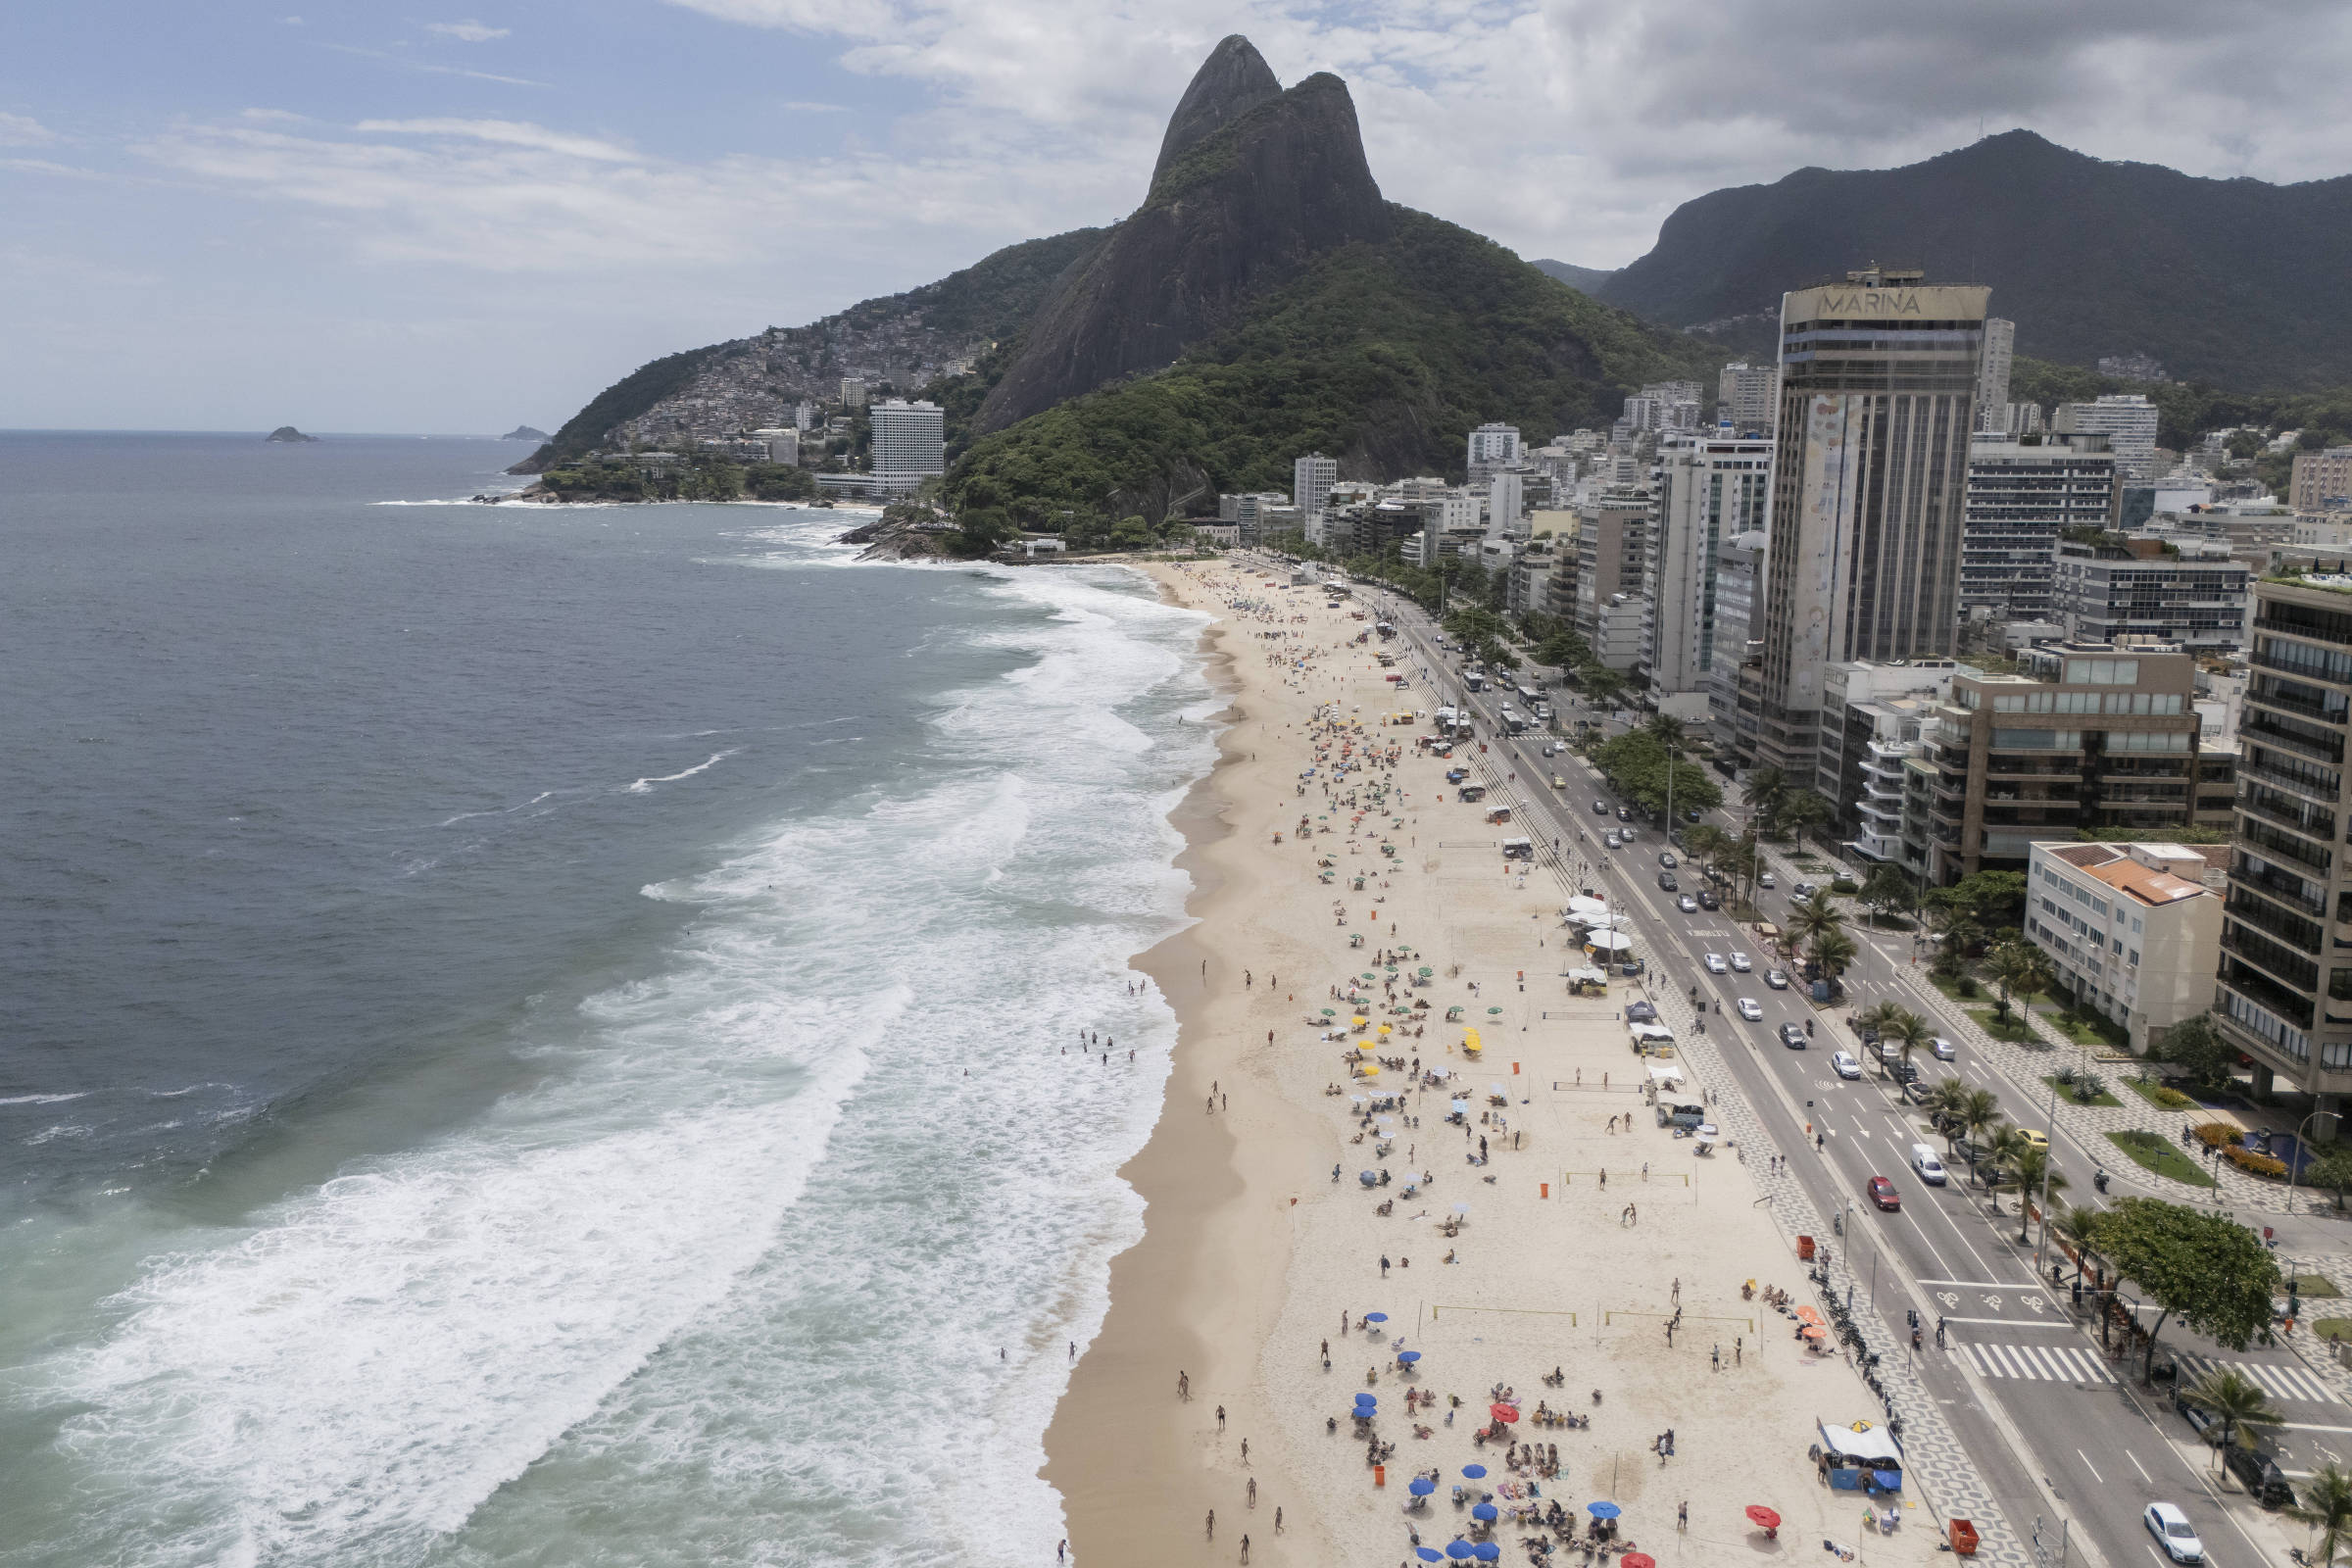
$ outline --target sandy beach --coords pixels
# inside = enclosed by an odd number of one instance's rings
[[[1391,687],[1367,620],[1228,565],[1152,567],[1170,599],[1217,616],[1204,642],[1229,696],[1220,761],[1178,809],[1197,925],[1137,958],[1178,1011],[1181,1035],[1160,1123],[1124,1174],[1147,1201],[1145,1239],[1113,1263],[1107,1321],[1079,1363],[1047,1437],[1047,1477],[1068,1501],[1072,1560],[1102,1564],[1240,1562],[1313,1564],[1408,1562],[1474,1530],[1468,1504],[1489,1492],[1505,1515],[1490,1536],[1508,1564],[1531,1560],[1521,1542],[1547,1533],[1513,1510],[1573,1511],[1577,1543],[1551,1559],[1581,1562],[1593,1500],[1619,1505],[1618,1539],[1664,1562],[1711,1562],[1845,1546],[1869,1562],[1925,1561],[1938,1543],[1925,1509],[1904,1507],[1891,1534],[1865,1528],[1863,1496],[1820,1485],[1808,1453],[1818,1420],[1842,1425],[1877,1413],[1851,1366],[1802,1348],[1791,1322],[1741,1288],[1804,1284],[1792,1244],[1756,1200],[1770,1150],[1723,1148],[1708,1158],[1656,1123],[1619,1010],[1632,993],[1571,998],[1562,972],[1585,961],[1558,920],[1567,889],[1550,866],[1504,860],[1483,808],[1450,799],[1443,760],[1417,753],[1430,698]],[[1394,1447],[1376,1472],[1349,1407],[1361,1393],[1379,1401],[1370,1436]],[[1401,1066],[1363,1079],[1348,1059],[1357,1039]],[[1516,1418],[1481,1446],[1498,1386]],[[1744,1515],[1753,1503],[1784,1516],[1774,1541]],[[1408,1481],[1437,1475],[1437,1494],[1411,1510]],[[1590,1419],[1584,1428],[1540,1424],[1539,1406]],[[1385,1123],[1367,1120],[1376,1095],[1401,1095]],[[1700,1102],[1714,1086],[1691,1081],[1668,1097]],[[1338,994],[1352,982],[1373,1010],[1360,1013]],[[1383,725],[1390,711],[1418,709],[1423,723]],[[1465,1027],[1484,1038],[1479,1060],[1462,1052]]]

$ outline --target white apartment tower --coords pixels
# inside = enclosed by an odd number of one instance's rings
[[[844,407],[853,410],[864,408],[867,402],[867,388],[863,379],[857,377],[843,377],[839,384],[839,400]]]
[[[1985,320],[1977,388],[1977,429],[1982,432],[2008,430],[2008,406],[2014,350],[2015,322],[1993,317]]]
[[[1309,537],[1319,539],[1321,519],[1327,507],[1331,490],[1338,483],[1338,462],[1317,452],[1296,459],[1294,463],[1294,484],[1292,494]]]
[[[1522,461],[1521,435],[1517,427],[1498,422],[1490,422],[1473,429],[1468,435],[1467,462],[1470,482],[1475,485],[1489,478],[1496,468],[1518,466]]]
[[[890,399],[873,406],[870,411],[872,471],[877,480],[912,488],[923,479],[944,473],[944,412],[937,404]]]
[[[1652,691],[1661,697],[1706,690],[1717,653],[1717,573],[1725,542],[1766,528],[1771,502],[1772,440],[1680,435],[1667,437],[1661,447],[1657,519],[1649,558],[1651,621],[1643,658]],[[1744,653],[1747,614],[1742,611],[1738,638]]]
[[[2059,433],[2101,432],[2109,435],[2118,474],[2128,479],[2147,480],[2155,477],[2155,449],[2159,426],[2159,412],[2144,394],[2106,394],[2091,403],[2063,404],[2057,409],[2053,426]]]
[[[1741,436],[1769,436],[1774,426],[1778,367],[1735,363],[1725,366],[1719,376],[1718,417],[1730,423],[1734,432]]]
[[[1523,491],[1523,472],[1514,468],[1495,472],[1490,480],[1488,498],[1488,534],[1499,536],[1515,531],[1524,514]]]

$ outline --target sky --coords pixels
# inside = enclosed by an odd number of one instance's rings
[[[0,427],[498,433],[520,421],[552,430],[596,392],[654,356],[817,317],[937,278],[1013,241],[1117,220],[1141,200],[1167,113],[1216,39],[1244,31],[1287,83],[1325,69],[1350,82],[1374,173],[1388,196],[1488,234],[1524,255],[1614,268],[1645,252],[1675,205],[1718,187],[1774,180],[1799,167],[1890,168],[2021,125],[2092,155],[2286,183],[2352,172],[2352,9],[2338,0],[2002,0],[1899,9],[1795,0],[1284,3],[1280,0],[468,0],[317,6],[306,0],[53,0],[10,8],[0,90]]]

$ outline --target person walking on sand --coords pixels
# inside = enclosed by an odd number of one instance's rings
[[[1242,1464],[1246,1467],[1249,1462],[1249,1440],[1245,1439],[1241,1442],[1240,1455]],[[1251,1484],[1252,1496],[1254,1496],[1254,1480]]]
[[[1189,1375],[1180,1369],[1177,1386],[1180,1400],[1189,1401],[1190,1396],[1189,1382]]]
[[[1219,1433],[1223,1434],[1226,1424],[1226,1410],[1220,1403],[1215,1410],[1215,1416]]]
[[[1249,1481],[1247,1491],[1248,1506],[1253,1509],[1255,1505],[1257,1489],[1255,1480],[1252,1476]]]
[[[1215,1514],[1212,1507],[1206,1513],[1205,1533],[1206,1539],[1213,1541]]]
[[[1240,1542],[1240,1563],[1247,1565],[1250,1561],[1250,1539],[1246,1533]]]
[[[1274,1520],[1274,1532],[1278,1535],[1283,1533],[1283,1509],[1278,1505],[1275,1511]]]

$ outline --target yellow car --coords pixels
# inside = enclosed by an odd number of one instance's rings
[[[2028,1128],[2019,1128],[2020,1135],[2028,1145],[2035,1149],[2046,1151],[2049,1147],[2049,1141],[2046,1135],[2039,1130]]]
[[[1551,786],[1556,789],[1564,790],[1567,786],[1566,779],[1556,774],[1551,777]]]

